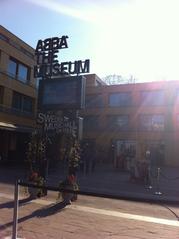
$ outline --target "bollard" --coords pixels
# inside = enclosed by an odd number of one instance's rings
[[[157,171],[157,185],[156,189],[157,189],[155,193],[155,195],[162,195],[162,192],[160,192],[159,184],[160,178],[160,170],[162,169],[158,168]]]
[[[14,206],[13,221],[13,226],[12,235],[12,239],[17,239],[17,233],[18,217],[18,213],[19,197],[19,184],[18,186],[19,180],[16,180],[15,184],[14,197]]]

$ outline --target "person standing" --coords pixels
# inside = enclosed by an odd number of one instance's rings
[[[146,185],[151,186],[151,182],[152,184],[151,179],[151,153],[149,149],[147,149],[145,154],[146,168],[145,183]]]

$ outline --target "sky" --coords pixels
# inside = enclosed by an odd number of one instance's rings
[[[59,54],[59,62],[90,59],[90,73],[94,73],[102,78],[108,75],[121,75],[125,77],[134,76],[138,82],[172,80],[179,80],[179,13],[179,0],[0,0],[0,24],[16,35],[35,49],[38,40],[47,38],[65,35],[69,36],[68,43],[68,49],[61,50]]]

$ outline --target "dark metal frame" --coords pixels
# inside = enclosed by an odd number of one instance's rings
[[[82,76],[74,76],[70,77],[71,76],[67,77],[51,79],[40,80],[39,85],[38,105],[39,110],[43,111],[54,110],[58,110],[71,109],[75,110],[84,108],[85,106],[85,78]],[[64,83],[68,82],[69,84],[69,88],[71,82],[75,82],[77,84],[76,87],[76,102],[74,103],[60,103],[59,101],[59,104],[43,104],[44,91],[46,84],[51,84],[49,85],[53,86],[53,83],[58,83],[59,85]]]

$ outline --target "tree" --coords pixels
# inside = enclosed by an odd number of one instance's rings
[[[132,75],[129,76],[131,77],[124,77],[120,75],[113,74],[111,75],[105,76],[105,77],[101,79],[108,85],[112,85],[125,84],[131,84],[136,83],[136,78]]]

